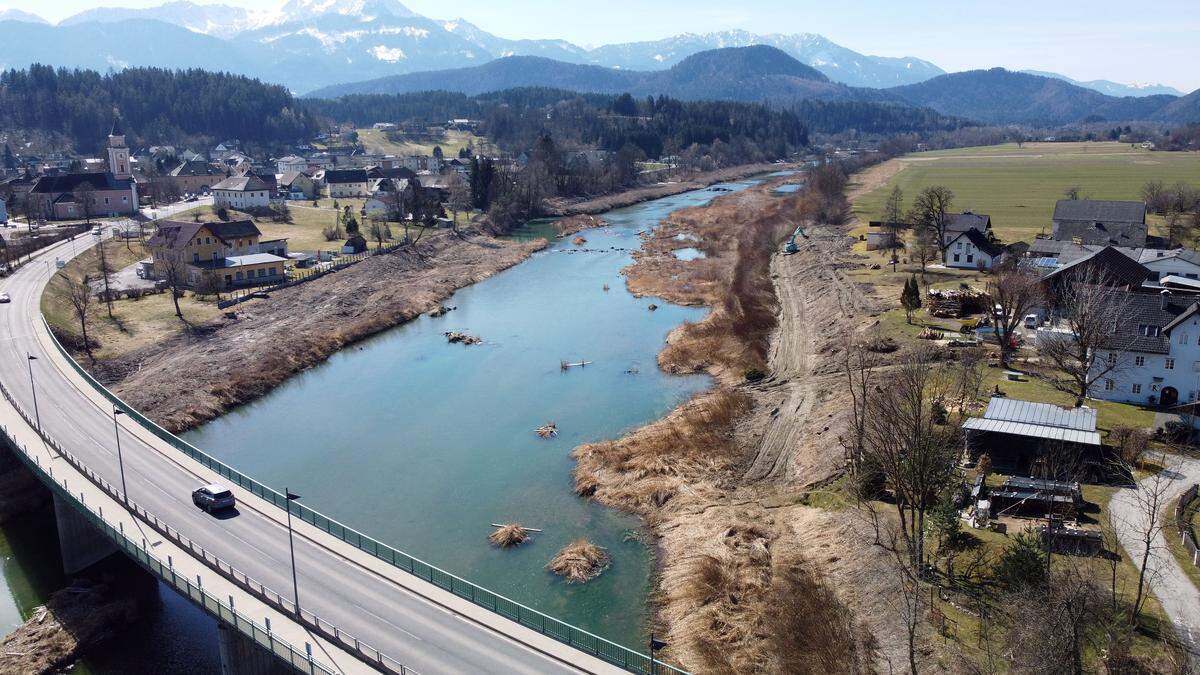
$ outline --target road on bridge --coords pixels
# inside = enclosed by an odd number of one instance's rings
[[[378,560],[308,524],[296,521],[296,558],[301,606],[420,673],[501,673],[622,672],[609,664],[482,608]],[[71,241],[51,246],[9,278],[0,281],[0,290],[11,294],[12,304],[0,305],[0,377],[24,409],[34,410],[27,353],[38,358],[32,364],[40,422],[45,432],[113,485],[120,485],[112,407],[77,374],[55,348],[40,318],[39,304],[43,288],[55,271],[52,261],[72,257]],[[204,482],[226,482],[126,417],[119,416],[122,452],[129,497],[210,552],[290,600],[292,585],[284,511],[237,488],[239,515],[217,519],[192,506],[190,492]]]

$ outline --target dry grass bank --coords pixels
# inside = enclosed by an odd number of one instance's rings
[[[481,281],[526,259],[534,251],[545,246],[543,239],[521,244],[481,235],[440,232],[427,235],[417,246],[372,258],[339,272],[305,284],[273,292],[269,299],[252,301],[232,308],[231,313],[117,359],[99,364],[97,374],[126,401],[171,431],[183,430],[217,416],[235,406],[258,398],[296,373],[316,365],[341,348],[433,310],[455,290]]]
[[[779,366],[805,360],[800,353],[811,346],[779,337],[780,320],[797,321],[798,303],[781,304],[773,282],[772,256],[807,212],[804,195],[777,196],[771,184],[719,198],[708,206],[676,211],[652,234],[625,273],[632,292],[713,309],[704,320],[682,326],[671,334],[659,357],[660,366],[672,372],[707,370],[719,379],[716,390],[697,396],[664,418],[614,441],[577,447],[576,488],[580,494],[641,515],[659,537],[661,573],[658,596],[658,628],[670,645],[665,656],[698,673],[777,672],[800,673],[869,671],[875,660],[875,626],[865,627],[858,611],[863,604],[851,585],[831,584],[830,560],[861,560],[871,555],[870,546],[856,533],[830,527],[820,548],[804,543],[816,530],[796,527],[824,514],[803,504],[798,490],[748,477],[747,469],[757,458],[761,436],[742,431],[748,420],[774,416],[760,388],[781,388],[775,377],[801,377],[801,371]],[[706,257],[685,262],[673,256],[674,249],[695,247]],[[746,384],[748,370],[765,374],[763,385]],[[803,426],[803,415],[786,421]]]

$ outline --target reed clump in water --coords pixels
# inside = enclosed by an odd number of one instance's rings
[[[530,538],[529,530],[517,523],[508,523],[499,526],[489,537],[489,540],[492,545],[502,548],[508,548],[518,546],[527,542]]]
[[[547,565],[547,569],[556,574],[565,577],[568,583],[583,583],[595,578],[611,564],[611,557],[606,549],[590,542],[586,539],[580,538],[564,547]]]

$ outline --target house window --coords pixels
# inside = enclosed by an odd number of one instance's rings
[[[197,253],[193,253],[193,262],[198,264],[199,260],[199,254]]]
[[[235,277],[237,281],[239,281],[243,280],[243,274],[241,271],[237,271]]]
[[[1135,362],[1135,366],[1139,367],[1143,367],[1145,364],[1145,356],[1136,356],[1134,360]]]
[[[1155,325],[1141,324],[1139,326],[1139,333],[1144,336],[1151,337],[1158,337],[1161,333],[1161,327]]]
[[[1116,353],[1110,352],[1107,356],[1107,361],[1110,366],[1115,366],[1117,362],[1117,357]]]
[[[1175,363],[1175,358],[1166,358],[1164,366],[1168,370],[1173,370]]]
[[[106,205],[110,204],[110,198],[106,197],[104,198],[104,202]]]
[[[972,263],[974,258],[973,254],[969,254],[968,253],[966,262],[968,263]]]
[[[1136,394],[1140,394],[1141,392],[1141,384],[1133,384],[1132,387],[1132,393]]]
[[[1180,333],[1178,337],[1178,343],[1182,345],[1188,345],[1188,335],[1185,333]]]
[[[958,253],[954,253],[956,254],[953,254],[953,261],[955,262],[959,262],[960,260],[960,256]]]
[[[1115,382],[1111,379],[1105,379],[1104,384],[1104,391],[1113,391],[1115,388]]]

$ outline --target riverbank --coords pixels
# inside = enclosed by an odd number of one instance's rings
[[[297,373],[318,364],[342,348],[431,311],[455,291],[518,264],[545,246],[545,241],[511,242],[476,233],[437,232],[426,236],[419,244],[387,255],[376,256],[320,280],[273,292],[270,298],[247,302],[211,321],[112,360],[88,364],[93,373],[123,399],[168,430],[181,431],[218,416],[232,408],[260,397]]]
[[[545,209],[547,217],[585,215],[596,215],[607,211],[661,198],[708,187],[716,183],[733,181],[780,170],[792,169],[792,165],[786,165],[770,163],[758,163],[732,167],[694,174],[681,181],[648,185],[594,198],[574,201],[562,199],[550,200]]]
[[[575,449],[577,493],[641,516],[659,539],[661,572],[657,605],[659,627],[670,646],[668,656],[695,672],[808,672],[842,670],[896,653],[902,638],[883,603],[896,594],[885,585],[887,562],[860,523],[821,487],[840,476],[842,451],[837,438],[845,422],[836,363],[838,354],[870,319],[874,308],[839,270],[855,263],[842,228],[808,224],[805,194],[780,195],[773,190],[782,178],[699,207],[672,212],[661,227],[645,236],[646,244],[625,273],[630,291],[712,308],[706,319],[673,330],[659,355],[659,365],[670,372],[710,371],[720,384],[661,419],[612,442],[589,444]],[[807,229],[795,256],[776,256],[784,236],[800,223]],[[685,246],[704,255],[683,261],[673,252]]]

